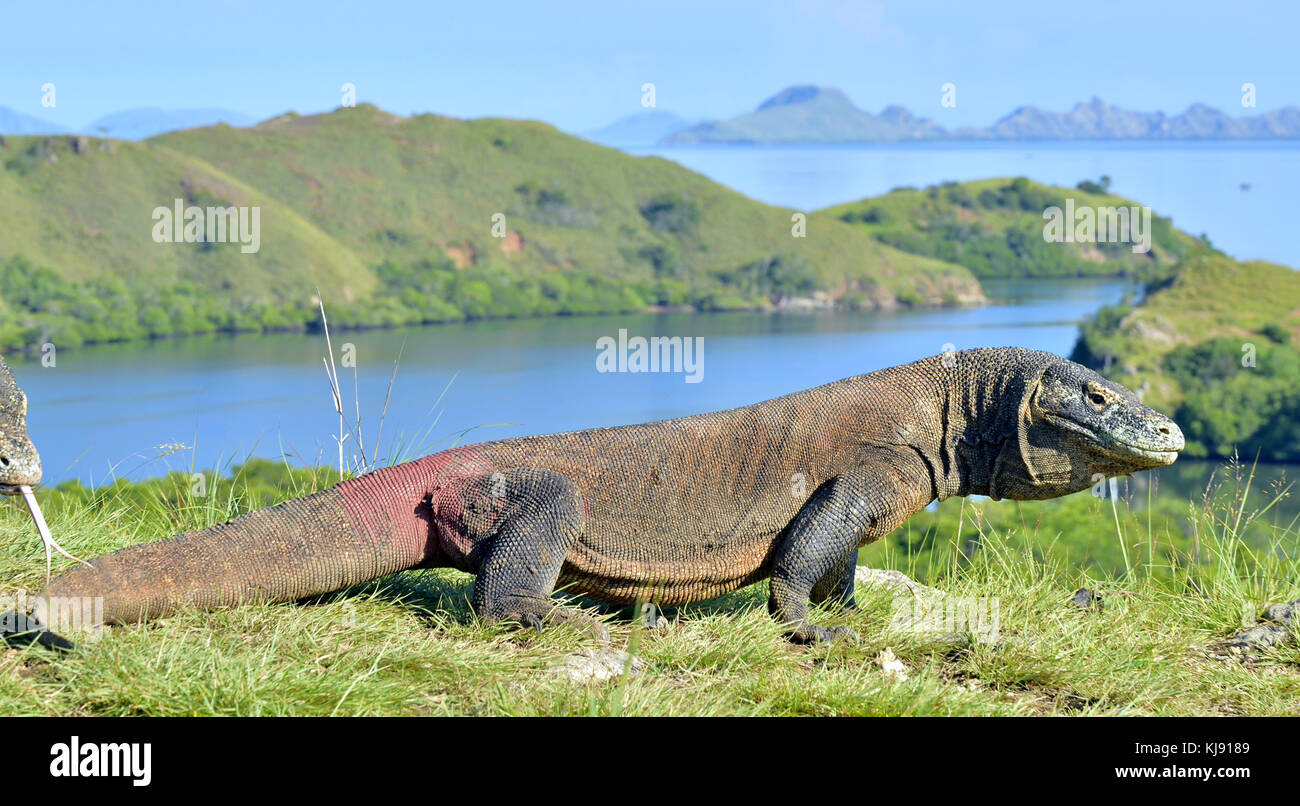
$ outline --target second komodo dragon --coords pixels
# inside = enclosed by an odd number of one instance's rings
[[[479,616],[540,627],[561,622],[600,622],[551,598],[557,588],[605,602],[679,604],[704,600],[770,577],[770,610],[795,642],[825,642],[849,631],[809,623],[809,602],[852,606],[856,550],[887,534],[933,500],[975,494],[1018,500],[1048,499],[1085,489],[1102,479],[1172,464],[1185,442],[1176,423],[1140,403],[1132,392],[1077,364],[1048,353],[1002,347],[957,352],[846,379],[738,409],[644,424],[504,440],[456,448],[342,482],[332,489],[244,515],[228,523],[111,553],[57,577],[37,599],[34,618],[59,597],[102,597],[105,623],[157,618],[185,605],[208,609],[258,601],[287,601],[337,590],[413,567],[452,567],[476,575],[472,604]]]

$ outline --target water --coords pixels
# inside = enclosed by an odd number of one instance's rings
[[[1218,248],[1239,259],[1262,259],[1300,268],[1300,241],[1294,238],[1295,216],[1291,209],[1293,189],[1300,185],[1300,143],[1252,141],[1205,142],[1088,142],[1062,143],[920,143],[865,146],[773,147],[690,147],[629,149],[631,153],[666,157],[760,201],[805,211],[888,192],[891,188],[999,177],[1025,176],[1040,182],[1073,188],[1080,180],[1111,176],[1113,191],[1173,219],[1174,225],[1192,234],[1207,233]]]
[[[994,304],[979,308],[876,313],[645,315],[498,321],[334,335],[339,359],[346,344],[355,345],[357,385],[367,452],[371,453],[395,356],[403,353],[386,419],[380,456],[420,455],[450,444],[436,441],[471,428],[468,441],[649,421],[738,406],[942,352],[945,347],[1024,346],[1068,355],[1076,339],[1078,322],[1100,306],[1118,301],[1131,286],[1116,280],[1037,280],[985,284]],[[15,373],[31,399],[30,432],[42,454],[47,484],[75,478],[87,484],[159,475],[171,469],[212,468],[253,455],[311,463],[336,463],[338,425],[322,364],[326,346],[321,336],[285,334],[264,336],[224,336],[89,347],[60,353],[53,369],[32,361],[14,363]],[[688,384],[683,374],[598,373],[596,341],[623,328],[631,335],[703,337],[703,381]],[[355,409],[352,369],[344,369],[343,390],[349,416]]]
[[[648,421],[738,406],[941,352],[945,347],[1024,346],[1069,355],[1082,318],[1136,290],[1122,280],[1079,279],[989,282],[984,285],[994,304],[980,308],[876,313],[645,315],[503,321],[335,334],[336,357],[352,344],[357,358],[355,393],[352,368],[342,370],[343,394],[350,420],[359,399],[367,456],[372,454],[395,357],[403,354],[384,424],[380,459],[411,458],[462,442]],[[222,336],[92,347],[60,353],[54,368],[17,360],[13,369],[30,397],[29,430],[44,459],[46,484],[74,478],[93,486],[118,478],[143,479],[174,470],[221,468],[255,455],[296,464],[336,464],[338,425],[322,363],[326,345],[319,335]],[[683,374],[603,374],[596,371],[597,338],[629,334],[704,338],[702,382],[687,383]],[[1183,461],[1160,473],[1160,495],[1196,498],[1219,463]],[[1284,475],[1297,478],[1300,467],[1261,467],[1258,491]],[[1149,474],[1135,479],[1134,505],[1141,508]],[[1280,509],[1287,519],[1300,513],[1295,496]]]

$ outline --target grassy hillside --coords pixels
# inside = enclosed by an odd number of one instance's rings
[[[0,347],[26,347],[54,338],[62,347],[90,341],[223,329],[250,329],[277,320],[267,307],[295,299],[305,305],[314,286],[342,289],[341,295],[359,297],[371,294],[378,285],[372,272],[359,258],[289,208],[251,186],[196,159],[158,146],[78,137],[8,137],[0,149],[0,265]],[[243,254],[238,243],[155,243],[153,211],[179,198],[199,206],[260,205],[261,248],[257,254]]]
[[[1243,263],[1221,256],[1202,256],[1179,265],[1171,277],[1152,284],[1140,305],[1104,307],[1083,329],[1073,358],[1098,368],[1133,389],[1144,389],[1146,402],[1172,413],[1189,438],[1190,455],[1228,456],[1235,449],[1245,456],[1277,461],[1300,461],[1300,337],[1300,273],[1287,267],[1260,262]]]
[[[464,121],[430,115],[401,118],[364,106],[306,118],[291,114],[243,130],[221,125],[168,134],[140,144],[79,137],[9,137],[0,150],[0,347],[29,348],[51,338],[61,345],[220,330],[300,328],[312,321],[316,287],[336,307],[338,325],[392,325],[485,317],[628,311],[664,304],[705,309],[760,308],[821,290],[827,298],[862,307],[977,301],[979,284],[962,268],[892,249],[842,221],[821,221],[802,238],[791,237],[791,211],[759,204],[665,160],[632,157],[532,122],[500,120]],[[261,250],[244,255],[237,244],[159,244],[152,241],[152,211],[178,198],[198,206],[256,205],[261,208]],[[506,238],[492,231],[499,213]]]
[[[981,278],[1105,275],[1144,275],[1161,273],[1182,257],[1209,250],[1208,243],[1175,229],[1169,219],[1151,215],[1152,247],[1148,254],[1134,253],[1127,243],[1061,243],[1044,241],[1044,210],[1054,205],[1064,210],[1068,199],[1074,199],[1075,208],[1139,206],[1137,202],[1104,192],[1104,186],[1088,181],[1073,189],[1045,185],[1022,178],[1000,178],[958,183],[952,182],[923,189],[899,188],[886,195],[828,208],[817,214],[859,226],[876,240],[904,251],[962,265]]]
[[[1268,603],[1294,599],[1300,567],[1294,528],[1272,524],[1274,513],[1237,522],[1233,495],[1154,514],[1121,502],[1118,513],[1085,493],[1053,502],[954,501],[863,551],[863,563],[903,571],[956,597],[957,607],[996,602],[998,640],[975,641],[969,633],[948,637],[895,626],[901,602],[885,590],[859,587],[856,614],[817,613],[818,623],[851,625],[860,641],[809,648],[790,646],[766,612],[766,582],[707,603],[667,610],[663,629],[642,630],[627,609],[606,611],[614,646],[642,660],[643,672],[602,682],[572,682],[550,671],[570,654],[596,649],[588,634],[561,628],[537,633],[481,623],[468,609],[473,577],[446,569],[407,572],[314,601],[204,613],[182,612],[147,625],[116,626],[70,653],[0,647],[0,715],[813,715],[1283,715],[1300,709],[1300,649],[1291,641],[1254,658],[1219,654],[1211,648]],[[250,509],[322,488],[336,479],[329,471],[295,470],[258,461],[209,486],[207,497],[195,498],[187,475],[88,491],[69,484],[41,495],[55,537],[71,551],[84,557],[226,520]],[[0,506],[0,588],[36,590],[44,583],[41,547],[21,507]],[[1067,603],[1080,586],[1101,591],[1105,608],[1084,613]],[[901,661],[906,679],[882,670],[880,656],[887,650]],[[1118,560],[1119,544],[1127,543],[1128,568]],[[1260,542],[1242,540],[1245,530],[1259,530]]]
[[[621,280],[701,288],[720,284],[739,296],[765,295],[765,277],[749,283],[745,273],[761,274],[758,264],[779,259],[790,272],[837,294],[855,290],[875,294],[882,303],[901,292],[933,303],[973,290],[961,273],[933,261],[918,261],[872,243],[850,227],[827,225],[801,239],[791,236],[791,211],[759,204],[664,159],[634,157],[577,139],[542,123],[493,119],[465,121],[426,114],[404,119],[365,105],[327,115],[282,117],[251,129],[209,128],[164,135],[154,142],[194,156],[236,176],[254,177],[269,195],[284,200],[368,262],[413,263],[441,250],[461,266],[496,263],[522,274],[568,269]],[[504,214],[509,238],[493,238],[492,215]]]

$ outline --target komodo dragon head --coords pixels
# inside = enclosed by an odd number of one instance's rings
[[[18,386],[7,364],[0,357],[0,495],[18,495],[20,486],[33,486],[39,483],[42,475],[40,458],[28,435],[26,422],[27,406],[27,397]]]
[[[1083,490],[1108,478],[1171,465],[1184,447],[1184,435],[1172,420],[1140,402],[1133,392],[1074,362],[1053,356],[1023,396],[1018,414],[1018,451],[1005,452],[994,477],[990,492],[994,497],[1027,500],[1051,498]]]

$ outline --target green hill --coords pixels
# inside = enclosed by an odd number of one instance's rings
[[[1151,284],[1141,304],[1106,307],[1083,327],[1073,358],[1099,369],[1130,388],[1145,390],[1144,401],[1172,413],[1189,439],[1188,452],[1194,456],[1230,456],[1235,449],[1247,460],[1258,455],[1266,461],[1300,461],[1300,339],[1300,273],[1287,267],[1260,262],[1241,263],[1218,255],[1195,257],[1178,266],[1170,277]]]
[[[363,261],[286,206],[264,196],[259,190],[194,158],[158,146],[74,137],[8,137],[0,149],[0,274],[0,346],[21,347],[55,338],[60,345],[217,329],[253,329],[263,322],[278,323],[268,307],[316,286],[344,289],[352,296],[370,295],[378,283]],[[155,243],[153,210],[160,205],[170,208],[178,197],[187,205],[260,205],[261,249],[256,255],[244,255],[237,243]]]
[[[1175,229],[1169,219],[1150,215],[1151,247],[1147,253],[1133,253],[1131,243],[1106,242],[1084,243],[1048,242],[1044,237],[1044,210],[1054,206],[1064,210],[1071,198],[1075,209],[1140,206],[1135,202],[1106,192],[1107,183],[1082,182],[1074,189],[1045,185],[1022,178],[998,178],[960,183],[950,182],[924,189],[898,188],[886,195],[828,208],[818,214],[857,225],[881,243],[912,253],[962,265],[981,278],[1044,276],[1133,275],[1161,274],[1182,257],[1211,250],[1207,242]]]
[[[804,237],[792,237],[792,211],[760,204],[663,159],[633,157],[560,132],[542,123],[493,119],[466,121],[429,115],[401,118],[365,105],[313,117],[288,114],[249,128],[204,127],[132,143],[74,136],[4,138],[0,156],[0,347],[29,347],[51,338],[63,344],[222,330],[302,328],[314,320],[314,290],[319,288],[342,326],[391,325],[484,317],[627,311],[659,306],[693,306],[700,309],[764,308],[823,291],[826,300],[863,307],[979,301],[979,284],[963,268],[893,249],[851,224],[819,217]],[[155,244],[151,211],[178,198],[200,207],[243,205],[261,208],[261,249],[246,255],[237,244]]]

